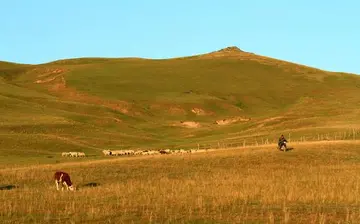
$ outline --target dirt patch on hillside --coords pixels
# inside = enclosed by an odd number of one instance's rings
[[[209,114],[204,110],[200,108],[192,108],[191,112],[195,114],[200,116]]]
[[[176,126],[188,128],[197,128],[201,127],[200,123],[192,121],[181,121],[178,123],[173,124],[173,126]]]
[[[64,69],[56,68],[51,68],[38,69],[36,68],[31,71],[33,73],[41,73],[37,75],[37,80],[33,82],[39,84],[43,83],[46,83],[54,81],[54,80],[62,75],[65,71]]]
[[[252,120],[249,118],[239,117],[235,117],[233,118],[223,119],[215,121],[216,124],[219,125],[227,125],[238,122],[246,122]]]
[[[36,80],[34,83],[40,84],[43,83],[47,83],[53,81],[60,76],[62,77],[61,73],[60,75],[57,75],[53,77],[50,77],[43,79]]]

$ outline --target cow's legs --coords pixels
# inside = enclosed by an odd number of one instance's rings
[[[59,189],[59,184],[57,180],[55,180],[56,188],[58,191]]]
[[[66,182],[63,182],[63,185],[65,185],[66,189],[69,190],[69,187]]]
[[[61,188],[63,192],[63,181],[62,180],[63,174],[61,174],[59,180],[60,185],[61,183]]]

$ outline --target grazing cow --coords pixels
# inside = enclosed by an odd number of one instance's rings
[[[54,177],[57,190],[59,190],[59,184],[60,184],[63,191],[63,187],[65,186],[67,190],[74,191],[75,189],[75,188],[72,183],[70,179],[70,177],[68,173],[60,171],[56,171],[58,172],[55,172]]]

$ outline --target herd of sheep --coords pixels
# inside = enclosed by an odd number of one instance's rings
[[[84,157],[86,156],[84,152],[62,152],[62,156],[65,157]]]
[[[199,150],[195,149],[187,150],[182,149],[174,150],[166,149],[162,149],[160,150],[140,150],[136,151],[132,150],[117,150],[113,151],[109,150],[104,150],[102,151],[105,156],[114,156],[133,155],[147,155],[166,154],[181,154],[192,153],[201,152],[205,152],[208,150]]]
[[[106,156],[116,156],[137,155],[148,155],[167,154],[181,154],[192,153],[205,152],[209,150],[199,149],[193,149],[189,150],[179,149],[175,150],[165,149],[161,149],[159,150],[136,150],[138,151],[132,150],[103,150],[102,153]],[[84,152],[62,152],[62,156],[65,157],[84,157],[86,156]]]

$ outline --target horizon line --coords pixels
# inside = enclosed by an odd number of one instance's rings
[[[323,69],[310,65],[304,64],[286,59],[282,59],[251,52],[243,50],[237,46],[233,45],[232,46],[228,46],[217,50],[209,51],[201,53],[196,53],[182,56],[166,57],[157,58],[155,57],[148,57],[126,56],[81,56],[77,57],[61,58],[41,63],[26,63],[10,61],[2,60],[0,58],[0,62],[18,65],[32,66],[36,66],[49,64],[64,61],[68,61],[80,59],[109,59],[107,60],[116,59],[128,59],[149,60],[167,60],[182,59],[195,58],[199,56],[209,55],[214,53],[228,50],[240,53],[244,53],[251,54],[262,57],[265,57],[270,59],[277,60],[289,63],[307,67],[327,72],[336,73],[342,73],[354,75],[360,75],[360,74],[354,73],[355,72],[334,71]],[[211,60],[216,58],[200,58],[205,59]]]

